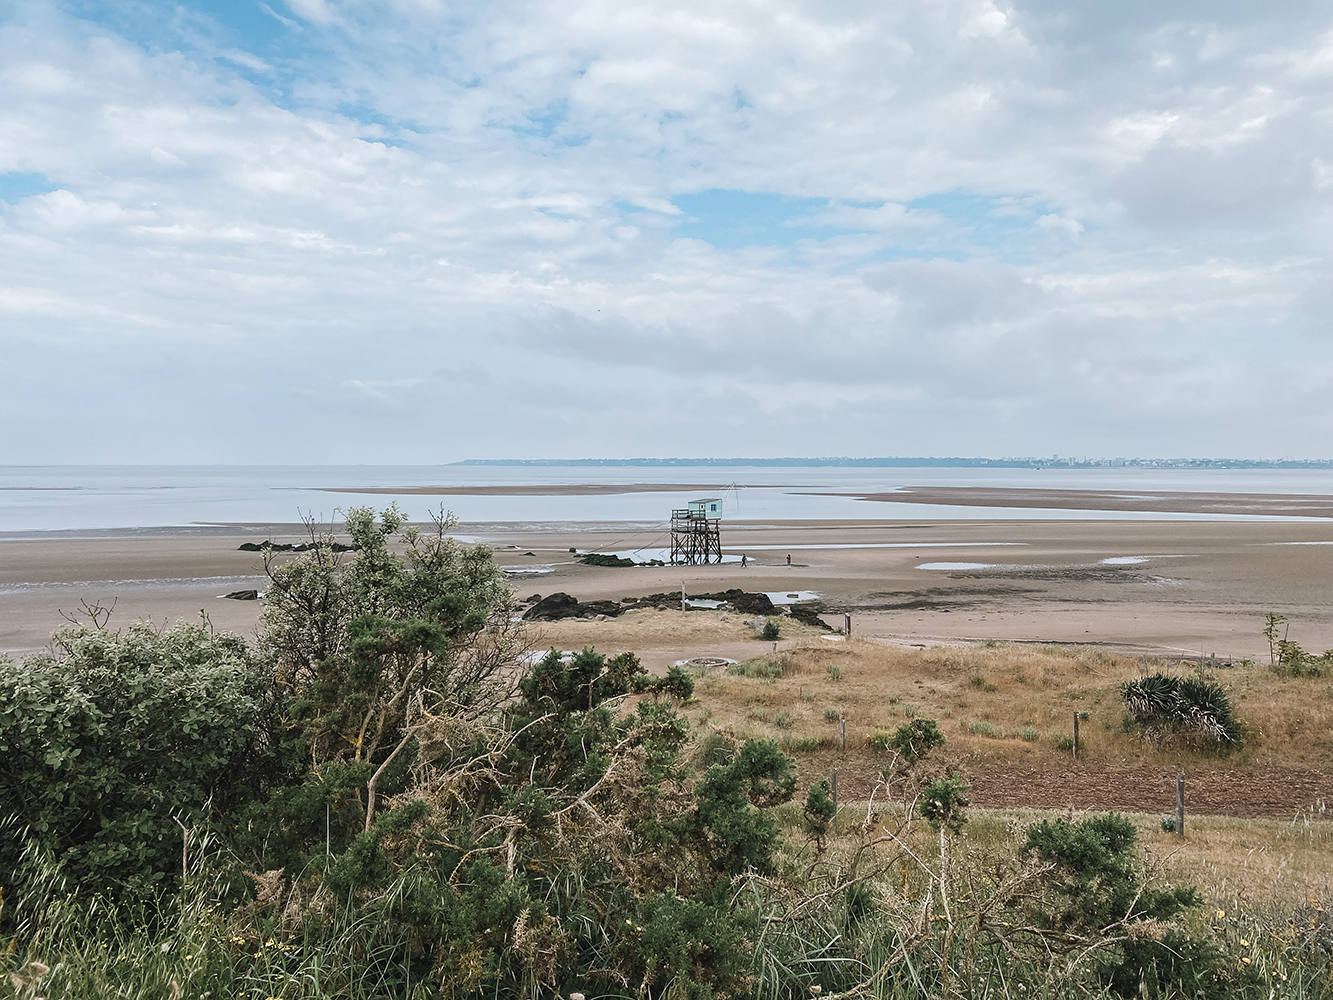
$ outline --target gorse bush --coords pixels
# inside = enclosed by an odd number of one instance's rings
[[[1208,944],[1193,940],[1170,921],[1202,902],[1193,888],[1151,888],[1144,885],[1135,849],[1137,832],[1133,822],[1112,813],[1072,823],[1064,820],[1044,821],[1029,828],[1024,848],[1052,868],[1043,880],[1044,891],[1027,899],[1024,906],[1034,927],[1061,937],[1047,937],[1047,941],[1061,941],[1071,952],[1090,936],[1104,935],[1113,939],[1093,957],[1093,967],[1101,980],[1122,996],[1160,996],[1164,991],[1181,995],[1218,995],[1226,974],[1221,955]]]
[[[893,753],[907,766],[912,766],[922,760],[934,750],[945,745],[945,737],[933,719],[916,718],[899,726],[891,732],[875,732],[866,739],[871,750],[878,753]]]

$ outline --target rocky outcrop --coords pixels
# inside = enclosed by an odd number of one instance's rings
[[[581,602],[566,593],[556,592],[537,602],[523,614],[522,619],[532,621],[554,621],[571,618],[595,617],[600,614],[611,617],[618,616],[624,610],[619,602],[611,601],[601,601]]]
[[[739,589],[733,589],[724,592],[687,594],[686,599],[692,601],[716,601],[725,603],[729,608],[742,614],[772,615],[776,613],[775,607],[765,593],[747,593]],[[656,593],[637,600],[638,605],[658,605],[679,608],[681,597],[679,591],[670,593]],[[635,599],[625,597],[624,602],[629,603]]]
[[[260,543],[246,542],[238,546],[238,551],[259,552],[269,551],[276,552],[304,552],[316,547],[319,543],[274,543],[267,540]],[[357,551],[358,546],[334,542],[331,546],[332,551],[337,552]]]

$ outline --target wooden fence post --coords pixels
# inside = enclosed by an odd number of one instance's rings
[[[1184,819],[1185,815],[1184,798],[1184,794],[1185,780],[1183,772],[1178,772],[1177,776],[1176,799],[1176,833],[1182,840],[1184,837]]]

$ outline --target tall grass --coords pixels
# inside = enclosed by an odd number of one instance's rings
[[[103,896],[76,895],[56,860],[29,846],[22,857],[23,891],[6,898],[4,942],[9,975],[0,980],[0,998],[94,1000],[168,1000],[245,997],[311,1000],[438,996],[427,980],[429,964],[413,960],[409,939],[379,909],[341,905],[326,889],[303,901],[299,927],[256,902],[239,899],[224,856],[214,853],[178,892],[165,893],[153,904],[118,904]],[[399,891],[411,875],[406,871],[398,881]]]

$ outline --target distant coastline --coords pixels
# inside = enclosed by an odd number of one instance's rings
[[[688,458],[472,459],[448,463],[452,466],[485,467],[759,467],[782,468],[955,468],[1054,469],[1077,468],[1215,469],[1333,469],[1333,459],[1160,458],[1053,458],[886,457],[870,458],[834,457],[732,458]]]

